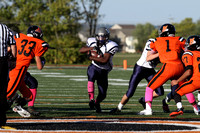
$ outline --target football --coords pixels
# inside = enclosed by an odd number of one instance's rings
[[[100,54],[99,56],[96,50],[90,50],[88,53],[88,55],[90,55],[94,57],[100,57]]]

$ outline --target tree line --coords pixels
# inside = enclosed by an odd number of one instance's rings
[[[99,20],[103,15],[99,15],[99,10],[103,1],[104,0],[33,0],[2,0],[0,3],[0,22],[5,24],[9,27],[14,31],[19,32],[26,34],[28,27],[32,25],[36,25],[40,27],[43,31],[44,35],[43,39],[50,44],[51,47],[55,47],[55,49],[51,49],[45,54],[45,58],[48,64],[72,64],[87,63],[88,61],[85,55],[79,53],[80,48],[85,45],[85,42],[81,42],[78,36],[78,32],[80,31],[82,22],[88,24],[89,29],[88,32],[90,36],[94,35]],[[136,50],[140,52],[143,50],[144,45],[148,38],[154,38],[158,36],[157,27],[149,23],[144,24],[137,24],[136,28],[133,32],[133,36],[138,39],[138,43],[136,46]],[[194,34],[200,34],[200,20],[196,23],[192,22],[192,18],[187,18],[180,23],[174,23],[178,35],[185,37]]]
[[[79,48],[86,44],[80,40],[78,36],[78,32],[81,27],[81,21],[90,25],[90,35],[94,34],[98,19],[101,16],[97,16],[102,0],[81,0],[82,5],[79,0],[2,0],[0,3],[0,22],[6,24],[12,30],[16,32],[21,32],[26,34],[28,27],[32,25],[36,25],[40,27],[43,31],[44,35],[43,39],[50,44],[51,47],[55,47],[55,50],[49,50],[45,55],[48,64],[71,64],[82,63],[88,60],[84,56],[79,53]],[[82,6],[85,8],[81,10]]]

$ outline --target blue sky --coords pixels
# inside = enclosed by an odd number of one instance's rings
[[[104,17],[99,20],[99,24],[133,24],[135,25],[139,23],[144,24],[148,22],[154,25],[161,25],[165,23],[170,23],[172,22],[179,23],[186,18],[192,18],[194,23],[195,22],[200,19],[200,0],[104,0],[100,8],[99,14],[104,15],[102,16]]]

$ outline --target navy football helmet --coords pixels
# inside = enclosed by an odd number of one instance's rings
[[[197,50],[199,51],[200,49],[200,36],[196,35],[191,35],[193,36],[189,36],[186,42],[186,46],[188,50],[194,51]]]
[[[172,24],[167,24],[169,23],[165,24],[164,24],[160,27],[159,32],[159,36],[162,37],[167,37],[173,35],[175,35],[175,31],[176,33],[175,28]]]
[[[105,45],[108,40],[109,40],[110,34],[109,30],[108,29],[104,27],[99,27],[101,28],[98,28],[95,35],[97,42],[97,44],[104,45]]]
[[[27,31],[27,35],[40,39],[42,39],[43,35],[43,33],[40,27],[33,25],[35,26],[30,26]]]

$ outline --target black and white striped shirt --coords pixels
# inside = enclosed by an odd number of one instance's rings
[[[7,55],[7,46],[14,45],[15,45],[16,41],[15,43],[14,37],[12,32],[6,25],[2,24],[0,24],[0,57],[6,57]]]

